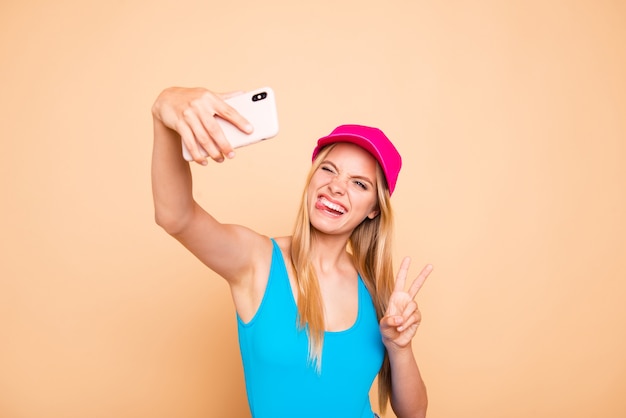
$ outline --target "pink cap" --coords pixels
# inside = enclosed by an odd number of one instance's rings
[[[377,159],[385,175],[390,194],[393,193],[402,164],[401,156],[395,147],[383,132],[377,128],[358,125],[341,125],[333,130],[330,134],[319,139],[316,147],[313,152],[312,158],[314,160],[322,148],[333,143],[346,142],[356,144],[369,152]]]

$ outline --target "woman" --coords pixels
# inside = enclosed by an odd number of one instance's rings
[[[391,262],[392,214],[390,200],[401,165],[401,158],[387,137],[379,129],[356,125],[343,125],[318,141],[293,236],[270,238],[239,225],[222,224],[197,204],[192,196],[192,179],[189,164],[181,156],[181,137],[196,162],[206,166],[207,160],[199,151],[200,145],[216,163],[235,155],[215,119],[216,114],[245,132],[252,129],[246,120],[223,100],[231,95],[220,95],[201,88],[167,88],[160,94],[153,105],[154,135],[152,178],[156,222],[229,284],[237,314],[240,346],[250,409],[254,417],[374,417],[369,398],[370,387],[378,373],[380,406],[383,411],[389,399],[397,417],[424,417],[426,412],[427,394],[410,344],[422,318],[414,298],[433,267],[426,266],[408,289],[404,290],[410,261],[405,257],[394,284]]]

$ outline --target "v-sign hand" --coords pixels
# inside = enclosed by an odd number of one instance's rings
[[[399,349],[407,347],[416,333],[421,321],[421,315],[415,298],[427,278],[434,268],[429,264],[425,266],[415,280],[413,281],[408,290],[405,290],[406,283],[406,279],[411,261],[409,257],[405,257],[402,262],[398,273],[396,279],[394,290],[389,300],[388,306],[384,316],[380,322],[380,330],[383,341],[388,350]]]

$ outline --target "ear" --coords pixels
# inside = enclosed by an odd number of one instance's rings
[[[374,210],[367,215],[367,218],[372,219],[379,215],[380,211],[377,209],[375,210]]]

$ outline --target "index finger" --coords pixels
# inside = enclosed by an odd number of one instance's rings
[[[429,275],[432,271],[434,267],[430,264],[427,264],[422,270],[416,279],[414,280],[409,289],[408,292],[411,298],[415,298],[415,297],[423,285]]]
[[[404,291],[406,280],[406,276],[407,276],[411,260],[410,257],[405,257],[402,261],[396,277],[395,285],[394,287],[394,291]]]
[[[235,97],[237,93],[228,94],[214,94],[206,95],[203,100],[198,106],[202,108],[200,114],[201,120],[208,135],[206,138],[199,138],[202,146],[211,156],[215,161],[221,161],[225,155],[229,158],[234,158],[234,151],[230,142],[228,141],[222,128],[218,122],[218,119],[222,119],[233,125],[237,123],[244,127],[234,126],[241,130],[252,130],[249,122],[242,117],[236,109],[223,100],[224,98]]]
[[[218,116],[232,124],[244,133],[249,134],[253,131],[253,127],[251,123],[245,118],[232,106],[226,101],[222,101],[219,106],[215,109]],[[227,93],[220,96],[225,100],[226,100],[244,93],[242,92],[235,92],[231,93]]]

